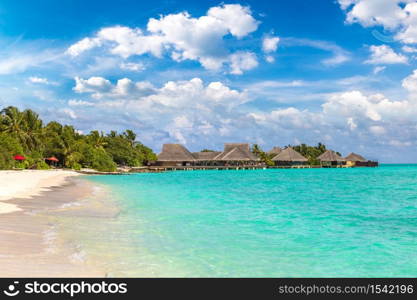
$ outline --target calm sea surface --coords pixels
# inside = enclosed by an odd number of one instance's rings
[[[93,176],[86,179],[108,186],[121,209],[120,214],[111,221],[85,220],[92,231],[83,233],[84,247],[98,255],[110,270],[110,275],[139,276],[248,277],[277,276],[281,277],[404,276],[417,276],[417,165],[387,165],[375,168],[333,169],[302,169],[227,171],[182,171],[153,174],[140,174],[124,176]]]

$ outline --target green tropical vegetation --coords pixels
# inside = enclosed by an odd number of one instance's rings
[[[136,134],[129,129],[120,134],[115,131],[105,134],[95,130],[85,135],[80,133],[72,125],[63,125],[57,122],[53,121],[45,125],[37,113],[29,109],[22,111],[15,107],[10,106],[0,110],[0,169],[22,168],[41,169],[46,169],[50,167],[44,160],[49,157],[56,157],[59,161],[56,166],[75,169],[90,168],[100,171],[115,171],[118,165],[135,167],[145,165],[150,161],[156,160],[156,155],[151,149],[136,141]],[[25,160],[18,162],[13,159],[16,154],[24,156]]]
[[[274,161],[273,163],[272,159],[274,155],[270,155],[262,150],[260,146],[257,144],[253,144],[252,149],[251,148],[252,153],[259,157],[262,162],[263,162],[268,166],[274,166]]]
[[[320,165],[320,161],[317,158],[327,150],[325,144],[319,143],[315,146],[310,146],[305,144],[295,145],[287,145],[292,148],[308,159],[308,163],[311,165]],[[253,144],[251,151],[258,157],[268,166],[274,166],[272,159],[276,154],[271,154],[264,152],[258,144]],[[336,153],[340,155],[337,151]]]
[[[327,150],[325,145],[321,143],[318,143],[317,146],[310,146],[305,144],[295,145],[297,146],[292,146],[293,149],[298,152],[306,158],[307,158],[310,165],[320,165],[320,162],[317,157],[324,153]]]

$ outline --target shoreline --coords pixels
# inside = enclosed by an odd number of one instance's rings
[[[54,187],[63,185],[69,177],[78,176],[81,175],[73,171],[65,170],[23,170],[19,171],[8,170],[4,171],[0,171],[0,180],[1,184],[0,193],[0,214],[5,214],[20,211],[22,210],[16,205],[9,203],[4,203],[10,201],[11,199],[22,198],[31,198],[38,196]]]
[[[71,239],[63,233],[66,229],[78,231],[74,217],[82,217],[86,214],[93,216],[102,214],[103,208],[91,205],[95,198],[103,198],[106,191],[81,178],[77,177],[77,173],[69,171],[31,171],[26,172],[18,171],[4,171],[9,173],[9,181],[27,178],[28,172],[31,178],[20,190],[15,189],[16,185],[7,186],[5,182],[1,181],[2,189],[0,208],[0,264],[2,268],[0,272],[0,277],[106,277],[108,272],[90,260],[87,253],[80,246],[76,238],[72,236]],[[61,223],[62,219],[74,220],[68,224]],[[10,197],[10,191],[16,191],[16,197]],[[6,174],[1,171],[0,178]],[[53,174],[44,174],[48,172]]]

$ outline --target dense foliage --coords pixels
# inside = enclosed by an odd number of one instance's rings
[[[53,156],[59,159],[58,166],[75,169],[86,168],[91,168],[101,171],[115,171],[117,165],[128,166],[139,166],[144,165],[151,161],[156,160],[156,156],[151,149],[136,141],[136,135],[132,130],[127,130],[121,134],[113,131],[106,135],[101,132],[93,131],[86,135],[81,134],[72,126],[60,124],[54,121],[44,125],[38,114],[31,110],[20,111],[15,107],[8,107],[0,111],[0,169],[21,168],[29,168],[44,169],[50,166],[45,162],[45,158]],[[21,162],[14,161],[13,155],[23,155],[26,159]]]
[[[317,157],[324,153],[327,150],[325,145],[319,142],[317,146],[309,146],[305,144],[301,144],[296,146],[292,146],[293,149],[298,152],[306,158],[307,158],[310,165],[317,165],[321,164]]]
[[[270,155],[262,150],[258,144],[254,144],[251,150],[253,154],[260,158],[261,162],[263,162],[268,166],[273,166],[274,164],[274,162],[272,160],[272,159],[274,155]]]
[[[317,146],[311,146],[304,144],[294,146],[288,145],[288,147],[291,147],[298,152],[306,158],[307,158],[310,165],[320,165],[320,160],[319,162],[318,157],[327,150],[325,145],[321,143],[318,143]],[[252,147],[252,151],[256,156],[260,158],[262,162],[269,166],[274,166],[272,159],[276,154],[269,154],[265,152],[255,143]],[[336,153],[340,155],[337,151]]]

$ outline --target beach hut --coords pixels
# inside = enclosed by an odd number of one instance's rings
[[[323,167],[327,167],[338,166],[346,164],[346,159],[343,158],[334,151],[332,150],[327,150],[327,151],[320,155],[318,158],[320,160],[321,164]]]
[[[224,151],[215,156],[212,160],[216,161],[217,165],[232,166],[251,166],[259,164],[260,159],[253,154],[250,150],[249,144],[245,143],[226,143],[224,146]]]
[[[181,144],[164,144],[161,152],[158,156],[158,160],[156,161],[156,165],[161,166],[189,166],[193,165],[196,161],[195,157]]]
[[[296,151],[291,147],[287,147],[274,157],[273,156],[272,161],[278,166],[285,166],[302,165],[306,164],[309,160],[303,156],[298,152]]]
[[[269,152],[268,150],[267,154],[273,157],[279,154],[282,150],[282,148],[278,147],[273,147]]]

